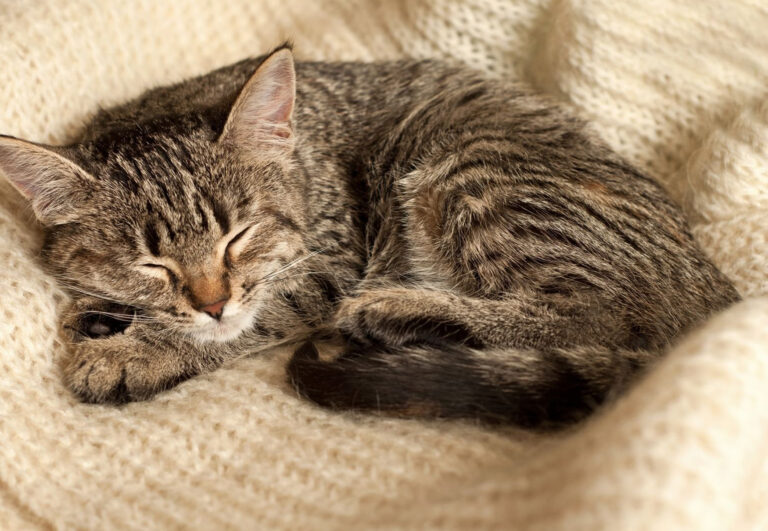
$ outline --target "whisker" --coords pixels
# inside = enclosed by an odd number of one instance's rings
[[[292,276],[278,276],[270,278],[268,282],[262,282],[260,286],[268,286],[279,281],[289,281],[303,276],[316,275],[328,275],[341,284],[346,282],[355,283],[361,280],[356,276],[346,276],[340,275],[332,271],[325,270],[321,271],[302,271],[298,272],[292,271]],[[257,291],[249,291],[242,300],[242,304],[247,304],[256,298],[261,293]]]
[[[328,245],[325,248],[319,249],[308,254],[304,256],[293,260],[284,266],[277,270],[263,277],[256,282],[260,283],[268,280],[275,276],[280,274],[285,271],[292,268],[305,261],[323,252],[328,249]]]
[[[130,303],[98,293],[84,289],[79,287],[62,281],[62,279],[57,278],[57,283],[66,290],[84,295],[90,296],[98,299],[117,304],[143,309],[144,308],[134,303]]]
[[[126,321],[149,322],[161,322],[156,318],[145,315],[131,314],[127,314],[97,310],[84,310],[76,315],[101,315],[114,318],[117,320]]]
[[[309,259],[323,252],[329,248],[329,246],[327,246],[292,260],[277,270],[270,273],[260,278],[254,282],[254,287],[274,282],[278,280],[286,280],[294,278],[298,276],[311,274],[313,272],[303,272],[297,273],[293,276],[286,279],[281,277],[282,274],[294,268]],[[255,291],[250,291],[247,296],[243,299],[242,303],[247,303],[253,300],[257,294]]]

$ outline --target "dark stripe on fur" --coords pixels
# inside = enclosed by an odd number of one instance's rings
[[[153,256],[160,257],[160,253],[159,246],[160,238],[154,225],[151,221],[147,220],[144,226],[144,238],[147,248]]]

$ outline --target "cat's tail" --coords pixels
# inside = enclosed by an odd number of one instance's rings
[[[579,421],[627,385],[640,369],[658,356],[653,352],[610,349],[598,346],[544,351],[508,350],[476,350],[463,345],[409,346],[394,348],[370,347],[350,349],[334,361],[322,361],[313,343],[306,343],[297,350],[288,366],[289,379],[300,394],[324,407],[378,412],[390,415],[475,419],[485,422],[510,424],[528,428],[551,429]]]

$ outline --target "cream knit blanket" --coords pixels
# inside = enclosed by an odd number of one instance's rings
[[[0,529],[482,529],[565,530],[768,529],[768,100],[768,8],[763,0],[394,0],[390,1],[238,0],[35,1],[0,0],[0,132],[46,142],[65,142],[97,107],[124,100],[155,84],[177,80],[266,50],[288,36],[294,40],[300,59],[375,59],[408,55],[453,57],[499,76],[524,79],[572,106],[618,151],[664,183],[689,214],[699,242],[749,299],[720,315],[679,344],[661,364],[621,400],[572,433],[546,437],[508,430],[490,430],[464,423],[400,421],[329,413],[297,399],[282,376],[286,353],[239,361],[215,373],[194,379],[152,401],[118,408],[78,404],[62,385],[59,364],[66,351],[57,336],[56,308],[64,296],[35,260],[41,234],[20,199],[3,181],[0,193]]]

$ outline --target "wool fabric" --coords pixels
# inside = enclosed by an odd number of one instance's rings
[[[561,101],[592,123],[593,130],[622,155],[661,182],[684,208],[700,244],[746,298],[679,341],[667,356],[623,396],[582,425],[564,433],[544,435],[458,422],[400,420],[325,411],[299,399],[285,381],[284,366],[289,352],[240,359],[147,401],[118,407],[79,404],[63,385],[60,366],[68,351],[59,334],[57,313],[67,297],[38,264],[41,233],[24,201],[0,178],[0,529],[470,529],[569,530],[768,529],[768,75],[768,7],[760,0],[447,0],[224,0],[85,0],[0,1],[0,132],[46,143],[67,143],[98,108],[124,101],[153,86],[180,80],[267,50],[289,37],[299,59],[390,59],[408,55],[459,60],[495,76],[525,82]]]

